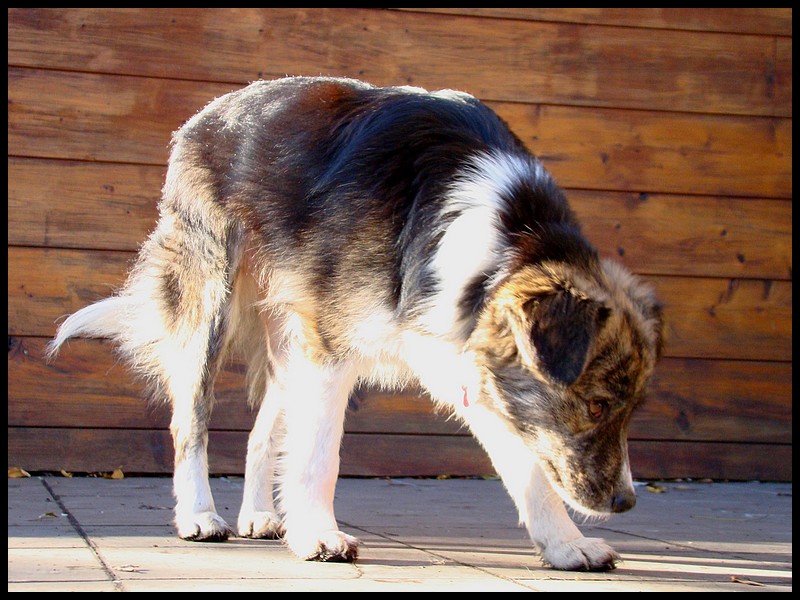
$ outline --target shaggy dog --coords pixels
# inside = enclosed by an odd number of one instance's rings
[[[155,398],[169,402],[173,411],[175,521],[180,538],[219,542],[233,532],[217,513],[208,483],[207,434],[214,378],[229,350],[237,349],[248,362],[249,398],[260,409],[249,439],[243,504],[238,520],[238,535],[257,538],[280,537],[304,559],[350,561],[357,557],[358,540],[340,531],[332,509],[345,411],[353,387],[363,383],[391,388],[417,382],[440,404],[463,420],[487,451],[545,562],[559,569],[612,569],[619,555],[601,540],[582,537],[561,500],[580,513],[594,516],[629,510],[635,503],[625,437],[632,412],[642,400],[662,342],[662,314],[651,290],[617,265],[601,260],[585,238],[553,178],[491,109],[468,94],[407,87],[380,88],[347,78],[291,78],[255,83],[213,101],[175,133],[158,222],[121,292],[71,315],[58,330],[51,353],[72,335],[111,337],[134,370],[145,377]],[[273,477],[278,485],[278,509],[273,498]]]

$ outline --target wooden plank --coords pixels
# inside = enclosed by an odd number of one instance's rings
[[[164,179],[164,168],[139,165],[22,159],[10,157],[8,161],[8,244],[54,247],[70,247],[119,250],[136,250],[154,228],[158,215],[156,206]]]
[[[287,74],[325,74],[355,76],[385,85],[411,83],[426,86],[469,89],[482,98],[520,102],[535,102],[680,111],[791,116],[791,104],[780,103],[786,95],[775,91],[775,40],[768,36],[624,28],[424,14],[367,9],[11,9],[8,20],[8,61],[14,65],[200,80],[245,81]]]
[[[658,366],[647,402],[635,414],[628,437],[639,440],[681,440],[731,442],[792,443],[792,364],[788,363],[679,359],[666,358]],[[148,404],[143,400],[142,387],[115,358],[109,343],[101,340],[76,340],[62,350],[56,361],[47,365],[43,359],[46,339],[12,337],[8,357],[8,424],[12,426],[134,428],[168,428],[170,416],[168,407]],[[412,390],[394,393],[369,391],[361,398],[352,400],[346,423],[346,431],[354,433],[391,433],[469,435],[457,422],[436,413],[431,402]],[[215,390],[217,400],[210,427],[214,430],[250,431],[255,414],[246,406],[243,377],[239,364],[233,363],[224,370],[217,382]]]
[[[237,85],[199,84],[192,82],[157,79],[143,79],[110,75],[95,75],[10,68],[8,74],[9,87],[8,132],[9,154],[30,156],[165,165],[168,157],[168,146],[173,131],[215,97],[242,86]]]
[[[173,463],[172,444],[168,430],[136,430],[9,428],[9,465],[16,465],[34,471],[52,471],[87,472],[110,471],[119,467],[126,473],[171,473]],[[446,475],[465,476],[492,472],[488,458],[473,439],[465,436],[428,436],[348,434],[343,441],[341,475],[366,476],[429,476]],[[240,474],[244,473],[247,433],[216,431],[209,434],[209,469],[214,474]]]
[[[713,443],[650,442],[640,441],[631,443],[629,451],[633,476],[638,479],[669,479],[686,478],[724,480],[792,481],[792,445],[737,444]]]
[[[634,414],[629,435],[630,440],[683,440],[725,442],[792,443],[792,363],[782,363],[665,358],[658,364],[645,404]]]
[[[567,194],[589,237],[603,255],[615,257],[636,272],[650,274],[791,279],[792,257],[792,207],[789,201],[775,200],[567,190]],[[164,167],[20,158],[8,160],[8,240],[10,244],[99,249],[136,250],[154,227],[157,217],[156,206],[164,176]]]
[[[791,120],[684,114],[502,103],[491,104],[552,171],[562,186],[574,188],[769,198],[792,198],[792,143]],[[165,164],[170,133],[212,98],[239,86],[118,76],[9,68],[8,146],[12,156],[127,162],[158,165]]]
[[[56,360],[48,364],[44,358],[47,338],[25,338],[11,337],[8,370],[13,374],[8,383],[8,422],[17,426],[132,428],[169,427],[170,411],[167,406],[146,401],[143,392],[144,386],[115,357],[112,345],[106,340],[74,340],[64,347]],[[456,422],[435,414],[432,403],[411,391],[393,394],[372,392],[362,399],[353,399],[347,422],[348,431],[458,434],[465,433]],[[249,431],[256,417],[247,405],[242,364],[232,362],[222,371],[215,385],[215,406],[210,429]]]
[[[391,433],[430,435],[456,435],[471,436],[469,429],[457,419],[449,415],[446,410],[437,409],[428,395],[418,389],[409,389],[394,392],[368,389],[361,390],[359,395],[351,397],[345,423],[345,430],[350,433],[372,433],[376,434]]]
[[[153,403],[149,405],[144,398],[142,381],[136,381],[128,369],[116,359],[112,343],[106,340],[75,340],[64,347],[56,360],[48,364],[45,359],[46,338],[24,338],[10,337],[9,342],[8,421],[10,425],[54,427],[151,428],[168,428],[170,419],[170,408]],[[244,424],[244,419],[240,419],[240,429]]]
[[[679,114],[518,104],[492,104],[493,108],[510,124],[526,144],[543,162],[563,187],[574,188],[715,195],[790,198],[792,194],[792,121],[782,119],[744,119],[735,117]]]
[[[602,255],[613,257],[635,272],[651,275],[674,275],[746,278],[792,279],[792,203],[784,200],[764,200],[712,197],[657,195],[567,190],[570,203],[580,220],[587,236]]]
[[[140,430],[13,428],[8,429],[8,466],[28,465],[35,471],[64,471],[78,473],[110,472],[120,467],[126,474],[171,474],[173,462],[173,449],[169,431],[165,429]],[[223,462],[216,457],[225,451],[223,445],[213,450],[215,464]],[[240,449],[243,454],[246,450],[246,438],[243,433],[237,435],[243,439],[245,446]],[[234,444],[243,440],[233,439]]]
[[[482,17],[574,23],[588,25],[609,25],[648,28],[759,34],[792,36],[792,8],[593,8],[401,8],[396,10],[467,15]]]
[[[353,476],[390,476],[394,477],[413,476],[434,477],[444,475],[459,476],[490,475],[494,473],[490,460],[478,443],[472,437],[429,435],[425,436],[397,435],[345,434],[341,451],[341,474]]]
[[[169,474],[172,468],[172,445],[167,430],[52,429],[8,428],[8,464],[32,471],[57,471],[62,469],[75,473],[109,471],[118,468],[129,474]],[[494,474],[489,458],[473,439],[461,436],[429,436],[346,434],[343,443],[340,476],[489,476]],[[686,478],[791,481],[791,445],[779,445],[682,442],[632,442],[630,447],[633,474],[636,479]],[[247,435],[239,432],[213,432],[209,438],[209,465],[212,474],[243,474]]]
[[[658,276],[648,278],[655,286],[664,305],[667,323],[666,356],[790,361],[792,356],[792,281],[673,277]],[[130,253],[117,252],[10,247],[8,251],[8,335],[53,336],[58,319],[108,295],[123,284],[125,272],[134,256]]]
[[[793,55],[792,50],[793,45],[791,38],[778,38],[776,41],[776,70],[774,77],[776,82],[775,93],[781,96],[776,101],[780,104],[791,103],[792,101]]]
[[[649,280],[655,285],[659,298],[665,306],[667,356],[764,360],[792,360],[792,282],[772,282],[768,280],[702,279],[675,277],[653,277]]]
[[[129,252],[101,251],[73,251],[10,247],[8,251],[9,272],[8,277],[8,333],[52,336],[55,332],[56,322],[83,307],[110,295],[124,283],[125,274],[133,263],[134,255]]]

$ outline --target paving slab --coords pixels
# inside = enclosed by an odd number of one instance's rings
[[[280,541],[236,539],[217,544],[192,543],[178,539],[171,524],[173,503],[170,478],[126,478],[119,480],[85,477],[48,477],[8,480],[8,591],[629,591],[792,591],[791,484],[660,482],[658,487],[637,485],[639,500],[635,510],[602,522],[578,523],[586,535],[606,538],[624,557],[616,570],[603,573],[560,572],[544,567],[517,521],[513,503],[498,480],[341,479],[337,488],[336,509],[342,529],[362,540],[359,560],[354,564],[312,563],[296,559]],[[243,487],[242,478],[213,478],[212,487],[220,515],[235,525]]]

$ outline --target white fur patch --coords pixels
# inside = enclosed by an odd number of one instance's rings
[[[559,495],[548,479],[535,454],[496,412],[480,405],[459,412],[475,436],[486,450],[518,510],[521,523],[525,525],[531,538],[542,552],[545,562],[556,568],[565,569],[597,569],[613,563],[619,556],[601,540],[584,537],[570,517]]]
[[[48,346],[48,358],[53,358],[62,344],[71,337],[79,335],[85,335],[95,337],[112,337],[116,335],[119,329],[119,316],[127,309],[130,299],[114,296],[88,306],[70,315],[60,326],[54,339]]]
[[[295,553],[304,558],[311,556],[320,546],[325,546],[323,539],[329,532],[338,530],[333,508],[334,492],[339,466],[339,447],[343,432],[344,415],[349,395],[358,375],[352,365],[345,363],[334,366],[316,365],[305,357],[299,345],[294,345],[290,350],[286,364],[278,371],[272,385],[277,387],[276,393],[282,406],[286,427],[278,469],[280,485],[280,502],[286,528],[285,541]]]
[[[248,440],[243,500],[238,520],[239,535],[247,536],[262,537],[268,533],[267,529],[271,528],[276,535],[282,528],[277,516],[273,496],[273,480],[276,458],[276,444],[279,432],[281,410],[280,397],[271,397],[281,390],[277,386],[268,388]]]
[[[440,242],[431,264],[439,282],[439,288],[430,307],[419,320],[428,332],[463,341],[467,338],[469,322],[461,318],[459,304],[468,285],[481,275],[488,276],[490,284],[503,277],[505,249],[501,232],[500,215],[504,209],[504,199],[518,182],[532,177],[532,169],[541,168],[527,158],[499,152],[492,152],[475,156],[457,179],[449,191],[441,219],[446,225]]]
[[[441,340],[429,335],[424,335],[414,331],[406,331],[401,335],[405,361],[420,383],[430,394],[435,401],[446,405],[458,414],[463,408],[463,399],[465,391],[474,399],[478,397],[480,386],[480,375],[475,364],[475,356],[470,352],[465,352],[457,344]]]

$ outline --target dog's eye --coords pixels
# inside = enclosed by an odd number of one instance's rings
[[[607,408],[608,404],[605,400],[590,400],[588,404],[588,408],[591,415],[595,419],[599,419],[604,413]]]

